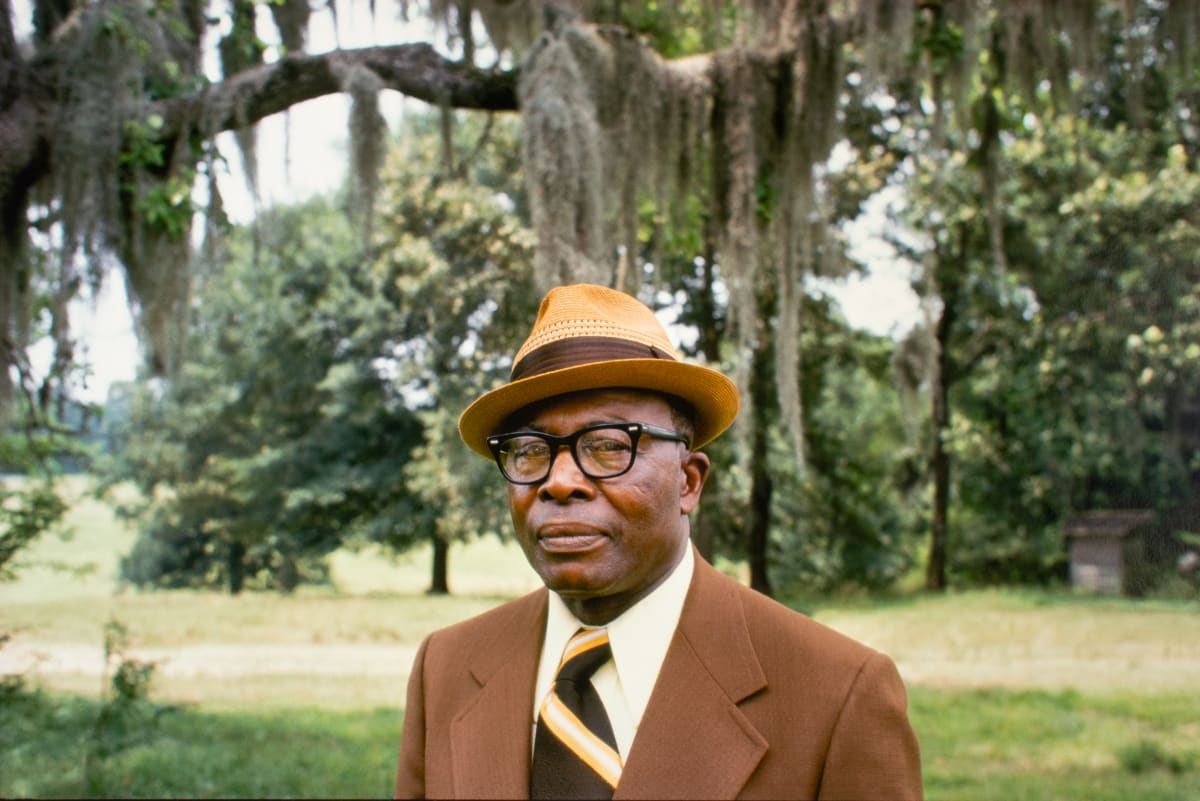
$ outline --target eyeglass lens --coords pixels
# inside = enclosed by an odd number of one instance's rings
[[[571,448],[576,463],[586,475],[592,478],[614,477],[628,470],[634,459],[636,434],[625,428],[613,427],[581,431],[572,437]],[[511,481],[537,483],[546,477],[560,445],[552,442],[550,437],[531,433],[519,435],[506,440],[497,448],[497,457],[502,470]]]

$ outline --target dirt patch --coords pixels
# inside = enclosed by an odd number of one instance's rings
[[[1134,648],[1100,657],[1090,653],[1075,653],[1063,648],[1033,648],[1015,642],[1011,647],[961,652],[949,647],[899,648],[892,652],[907,684],[942,688],[1077,689],[1083,691],[1187,691],[1200,685],[1200,661],[1191,653],[1150,653]],[[391,678],[393,684],[406,682],[416,649],[413,645],[325,644],[198,644],[173,647],[130,648],[129,657],[156,663],[156,676],[171,681],[264,677],[340,677],[363,680]],[[15,639],[0,648],[0,674],[22,673],[50,678],[71,676],[100,678],[105,665],[101,647],[81,644]],[[859,632],[870,643],[870,631]]]
[[[235,644],[198,644],[174,647],[129,648],[126,654],[129,658],[157,663],[156,674],[168,678],[229,677],[263,675],[365,676],[407,676],[416,650],[415,646],[393,646],[346,644],[277,644],[257,645]],[[82,644],[27,641],[17,639],[0,648],[0,674],[31,673],[42,675],[68,675],[101,676],[104,670],[104,655],[101,647]]]

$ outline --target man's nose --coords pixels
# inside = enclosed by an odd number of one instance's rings
[[[551,465],[548,475],[539,488],[539,496],[548,500],[565,500],[571,497],[588,497],[594,489],[593,483],[580,469],[569,447],[564,444],[559,449]]]

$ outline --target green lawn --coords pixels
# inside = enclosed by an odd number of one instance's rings
[[[927,798],[951,801],[1028,801],[1041,800],[1115,801],[1119,799],[1193,801],[1200,797],[1200,695],[1195,693],[1086,695],[1074,691],[936,690],[917,686],[911,692],[911,718],[920,738]]]
[[[99,704],[90,699],[33,694],[5,700],[0,708],[0,797],[90,798],[196,798],[235,797],[385,798],[391,795],[402,712],[396,709],[349,712],[315,708],[217,713],[185,708],[166,711],[154,722],[147,721],[123,738],[100,739],[94,732]],[[88,753],[105,744],[114,752],[102,759],[88,760]]]
[[[79,668],[21,667],[24,689],[0,695],[0,797],[384,797],[389,795],[401,725],[404,684],[412,649],[426,631],[474,614],[537,584],[516,547],[488,541],[454,550],[451,562],[452,597],[426,596],[428,554],[419,552],[394,560],[375,553],[339,554],[333,563],[334,587],[306,588],[292,597],[250,593],[238,598],[206,592],[138,593],[115,584],[117,558],[133,536],[77,487],[72,540],[49,537],[32,550],[18,580],[0,587],[1,628],[16,635],[0,652],[0,659],[32,643],[50,654],[75,654]],[[1189,799],[1200,797],[1200,603],[1141,602],[1038,591],[996,590],[894,598],[796,602],[819,619],[893,655],[910,687],[911,716],[921,742],[928,798],[949,801],[1043,799]],[[112,618],[126,625],[135,654],[161,657],[149,695],[124,728],[99,725],[103,626]]]
[[[88,762],[87,753],[101,742],[94,733],[98,702],[76,696],[34,694],[6,700],[0,707],[0,797],[388,797],[403,714],[397,708],[345,711],[313,707],[212,712],[199,708],[172,709],[133,732],[132,742],[103,760]],[[975,690],[941,691],[917,687],[912,692],[912,718],[921,738],[927,798],[970,801],[1150,799],[1192,801],[1200,795],[1200,699],[1194,694],[1142,696],[1087,696],[1072,692]]]

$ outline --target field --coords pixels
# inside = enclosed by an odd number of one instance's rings
[[[0,650],[0,674],[20,674],[31,691],[0,698],[0,796],[380,797],[388,795],[403,714],[404,687],[413,652],[424,632],[481,611],[538,583],[514,546],[488,541],[455,549],[451,557],[451,598],[426,596],[428,553],[390,560],[377,553],[339,554],[332,563],[333,587],[305,588],[293,597],[249,593],[237,598],[202,592],[142,593],[117,587],[117,560],[134,536],[75,484],[80,499],[72,507],[72,539],[47,538],[30,551],[17,581],[0,585],[0,629],[14,636]],[[1138,602],[1016,590],[998,590],[836,602],[807,599],[803,605],[814,617],[893,655],[910,689],[911,715],[920,740],[929,799],[1200,799],[1200,603]],[[101,729],[105,681],[104,631],[108,621],[119,621],[128,633],[127,657],[155,664],[147,708],[113,740],[112,727]]]

